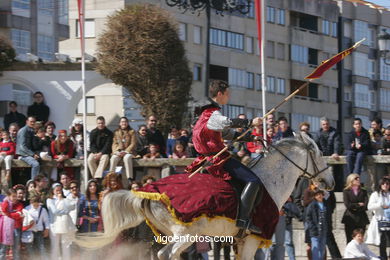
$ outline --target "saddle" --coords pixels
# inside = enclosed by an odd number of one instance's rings
[[[236,182],[226,181],[208,174],[199,173],[188,179],[189,174],[175,174],[159,180],[143,187],[136,191],[132,191],[134,195],[144,198],[154,200],[159,200],[166,205],[167,208],[178,223],[184,225],[190,225],[201,218],[224,218],[230,221],[235,221],[239,202],[238,195],[244,185]],[[269,240],[271,239],[279,219],[279,212],[276,205],[266,190],[264,189],[263,194],[255,209],[252,218],[252,222],[262,230],[261,238]]]

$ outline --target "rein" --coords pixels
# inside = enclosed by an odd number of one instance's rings
[[[269,148],[271,147],[281,154],[284,158],[290,162],[302,172],[300,176],[303,177],[307,178],[310,180],[315,178],[320,174],[329,168],[331,166],[328,166],[321,170],[318,169],[314,161],[314,159],[311,151],[309,145],[305,145],[306,151],[306,163],[305,168],[303,168],[291,159],[277,147],[267,140],[266,140],[262,138],[258,140],[263,144],[263,147],[267,147],[266,150],[266,151],[270,153],[270,149]],[[312,162],[314,170],[314,173],[308,173],[309,155]],[[269,145],[266,146],[264,142],[265,142]]]

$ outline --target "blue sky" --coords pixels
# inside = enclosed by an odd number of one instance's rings
[[[385,7],[390,9],[390,0],[368,0],[368,2],[371,2]]]

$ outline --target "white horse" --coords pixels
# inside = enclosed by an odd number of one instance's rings
[[[103,236],[90,238],[79,241],[82,246],[91,247],[101,247],[114,241],[121,231],[138,225],[146,219],[149,223],[165,235],[178,237],[191,236],[236,236],[239,231],[234,222],[223,218],[200,218],[188,225],[181,224],[176,221],[163,203],[157,200],[150,200],[137,197],[131,192],[122,190],[110,193],[103,199],[102,212],[104,227]],[[299,176],[307,177],[318,183],[321,189],[332,189],[334,185],[334,179],[314,141],[305,134],[299,134],[295,138],[283,140],[274,145],[260,162],[252,167],[252,171],[260,178],[271,197],[280,210],[292,192]],[[261,246],[261,242],[255,236],[249,235],[242,238],[235,237],[238,247],[238,258],[246,260],[253,259],[257,248]],[[159,259],[180,259],[180,254],[193,243],[189,241],[178,241],[167,244],[158,253]]]

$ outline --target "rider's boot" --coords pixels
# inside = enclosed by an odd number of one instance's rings
[[[241,199],[239,207],[239,211],[238,216],[236,222],[236,226],[245,231],[245,230],[249,230],[250,232],[259,234],[262,232],[259,228],[252,224],[251,217],[251,213],[255,204],[259,191],[261,187],[261,184],[253,182],[248,182],[250,183],[247,183],[241,195]]]

